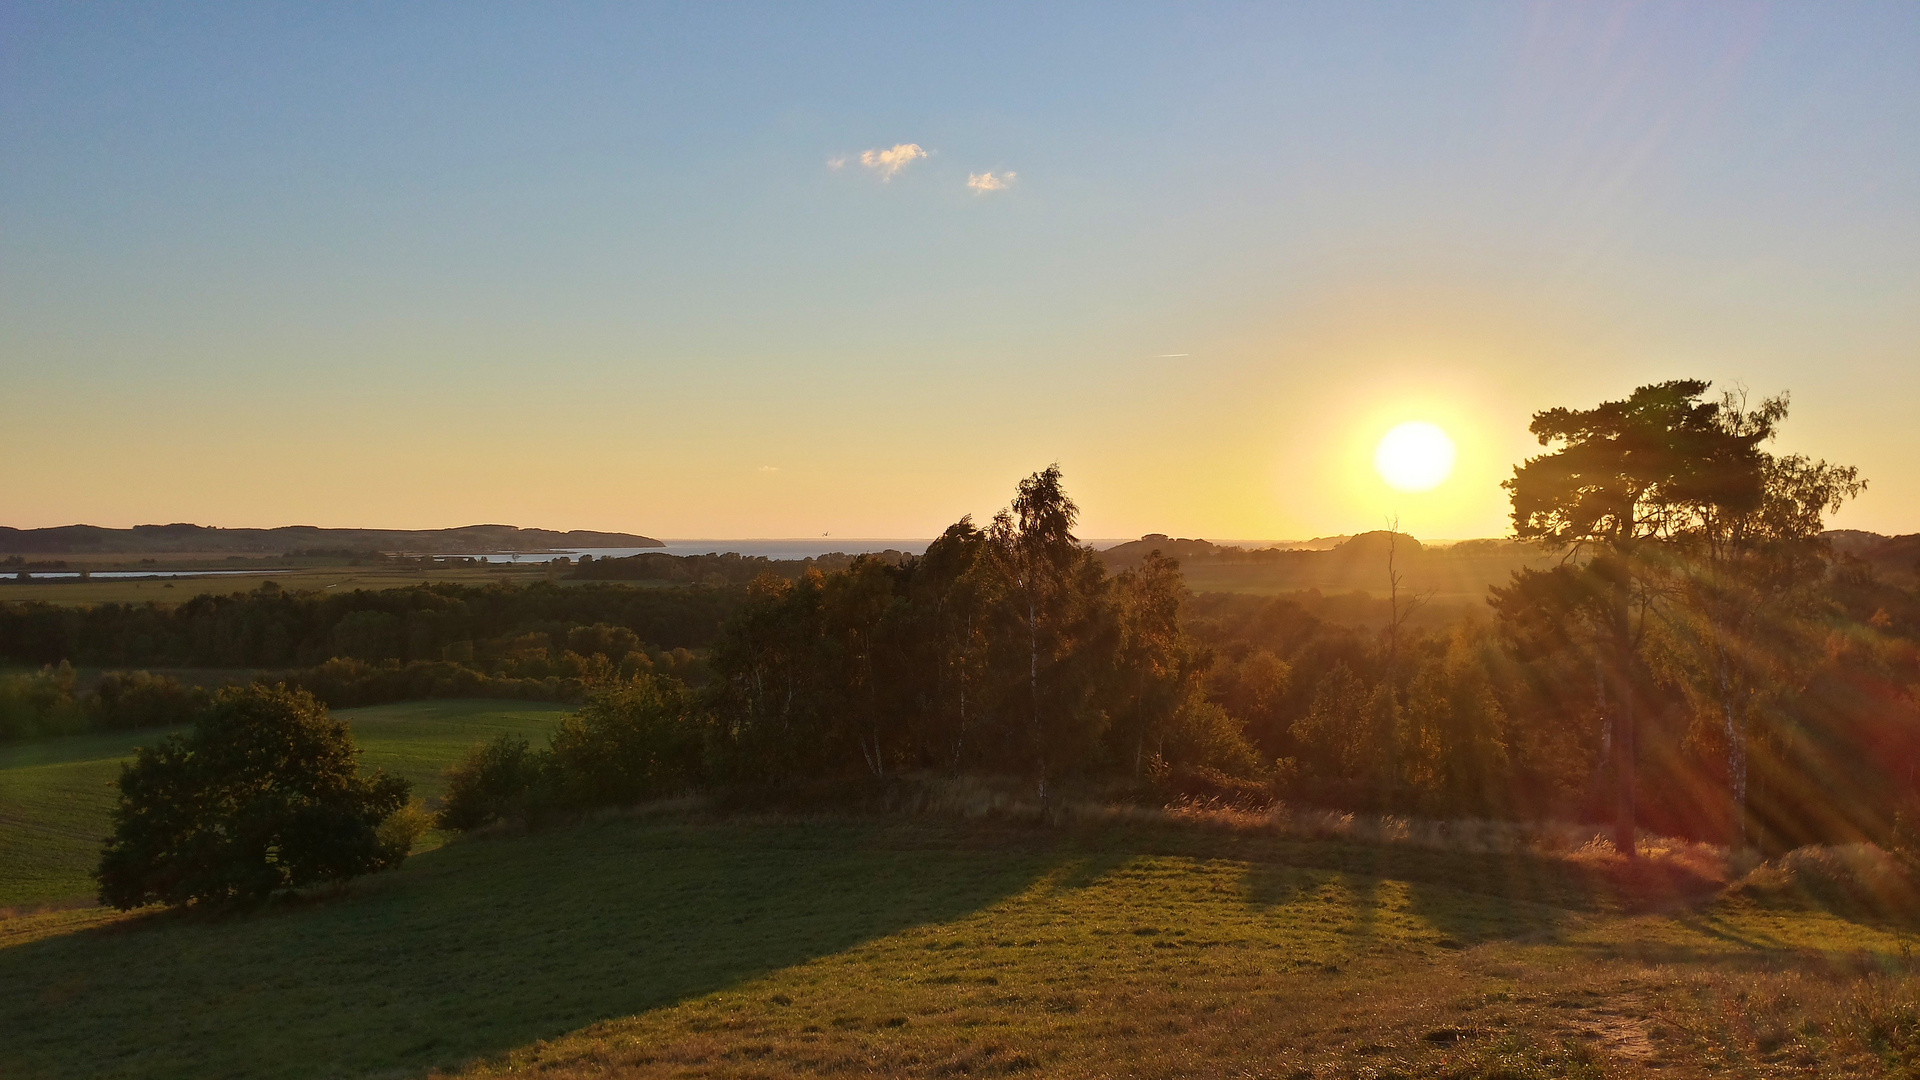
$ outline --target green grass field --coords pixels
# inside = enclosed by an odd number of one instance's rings
[[[112,579],[33,581],[21,583],[0,575],[0,601],[41,601],[67,606],[85,606],[104,603],[158,603],[172,606],[202,594],[226,594],[251,591],[270,581],[289,591],[326,591],[380,590],[443,582],[466,584],[510,583],[520,584],[557,577],[557,571],[535,564],[484,568],[468,567],[350,566],[327,564],[295,567],[284,571],[169,579]]]
[[[80,736],[0,746],[0,908],[56,903],[92,895],[90,875],[107,832],[120,766],[138,746],[155,740],[165,733],[145,731]],[[540,742],[565,711],[561,706],[493,701],[431,701],[346,710],[336,714],[350,723],[367,767],[380,767],[411,780],[417,797],[432,798],[440,793],[441,773],[471,745],[509,731]]]
[[[0,918],[0,1077],[669,1076],[1482,1077],[1920,1075],[1920,974],[1911,927],[1705,887],[1677,864],[1628,884],[1605,862],[1310,840],[1228,823],[1086,824],[1054,828],[900,818],[716,819],[613,816],[564,828],[430,845],[396,872],[245,912],[220,914],[49,907]],[[51,740],[0,749],[0,901],[28,907],[85,896],[119,761],[150,733]],[[562,715],[557,708],[468,700],[347,710],[368,762],[409,777],[427,798],[465,747],[505,730],[540,738]]]
[[[1667,1076],[1910,1075],[1920,1046],[1909,941],[1903,933],[1814,910],[1772,910],[1735,898],[1654,914],[1625,911],[1603,880],[1559,859],[1412,851],[1178,827],[1065,830],[872,821],[714,822],[613,819],[545,832],[456,842],[344,890],[238,916],[53,911],[0,922],[0,1074],[8,1077],[294,1077],[533,1073],[548,1077],[868,1075],[1605,1077],[1657,1067]]]

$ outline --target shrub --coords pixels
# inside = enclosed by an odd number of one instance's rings
[[[578,713],[564,719],[546,750],[532,750],[526,740],[505,735],[471,749],[464,759],[447,771],[447,793],[436,821],[444,828],[472,830],[498,821],[632,804],[685,791],[701,781],[706,750],[706,728],[685,685],[671,678],[646,676],[596,694]]]
[[[385,819],[376,830],[378,839],[383,846],[402,855],[409,853],[420,838],[435,826],[435,817],[421,800],[413,799]]]
[[[85,729],[86,719],[75,695],[76,675],[72,667],[64,662],[57,667],[47,667],[35,673],[0,676],[0,741],[73,733]]]
[[[203,688],[184,685],[170,676],[156,676],[144,671],[110,673],[103,677],[88,705],[91,723],[94,728],[113,730],[185,726],[195,722],[210,703],[212,695]]]
[[[154,747],[143,748],[121,774],[113,831],[96,872],[101,902],[124,909],[154,902],[179,904],[263,898],[277,890],[337,881],[397,866],[406,850],[380,837],[380,826],[408,801],[408,783],[380,772],[361,777],[350,731],[309,694],[284,687],[248,686],[220,691],[187,737],[171,736]]]
[[[537,785],[544,755],[531,750],[527,740],[503,733],[491,742],[471,747],[464,759],[446,771],[446,793],[436,821],[443,828],[467,831],[501,820],[510,820],[525,815],[531,791]]]
[[[554,735],[550,750],[556,798],[563,808],[578,809],[631,804],[684,791],[700,780],[705,733],[693,714],[692,703],[684,685],[675,680],[643,676],[626,685],[597,693],[580,712],[565,719]]]
[[[1165,736],[1163,753],[1176,768],[1208,769],[1240,777],[1253,776],[1260,772],[1259,755],[1246,740],[1242,723],[1216,704],[1202,700],[1190,700],[1176,714]]]

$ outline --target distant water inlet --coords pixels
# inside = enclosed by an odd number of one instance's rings
[[[775,560],[801,560],[835,553],[854,555],[896,550],[913,555],[923,554],[931,541],[927,539],[841,539],[821,537],[793,539],[691,539],[668,540],[660,547],[577,548],[535,552],[506,552],[475,556],[435,556],[440,557],[471,557],[494,563],[548,562],[563,556],[576,561],[583,555],[596,559],[629,557],[638,554],[655,553],[681,556],[729,553]],[[1119,540],[1085,540],[1092,547],[1103,548],[1124,542]]]
[[[186,578],[232,576],[259,576],[292,572],[287,569],[263,569],[223,570],[146,570],[86,572],[69,570],[63,571],[0,571],[0,580],[43,580],[88,578],[106,580],[160,578]]]
[[[541,563],[564,557],[577,561],[582,555],[597,559],[622,558],[640,554],[654,553],[681,556],[733,553],[749,557],[762,557],[775,560],[801,560],[833,553],[862,554],[896,550],[915,555],[923,554],[930,539],[838,539],[823,537],[815,539],[705,539],[669,540],[661,547],[630,547],[562,549],[540,552],[509,552],[472,556],[493,563]]]

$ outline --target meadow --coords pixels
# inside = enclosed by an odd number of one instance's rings
[[[138,731],[86,735],[0,745],[0,910],[81,900],[93,895],[91,875],[110,824],[120,766],[138,746],[159,740],[166,732]],[[439,794],[443,771],[473,744],[506,732],[541,741],[564,713],[562,706],[492,701],[428,701],[339,711],[364,751],[363,766],[384,769],[411,780],[416,798],[431,799]],[[436,844],[440,838],[430,834],[422,846]]]
[[[1601,864],[1560,857],[1443,852],[1180,825],[1031,826],[901,819],[734,820],[621,816],[538,833],[470,838],[418,856],[398,872],[241,915],[53,910],[0,922],[0,1074],[12,1077],[889,1075],[1606,1077],[1658,1067],[1664,1075],[1907,1075],[1920,1060],[1919,988],[1906,929],[1699,885],[1648,905]]]
[[[323,592],[392,589],[432,583],[485,584],[491,582],[516,583],[559,578],[557,569],[539,564],[512,564],[488,566],[430,566],[391,564],[353,566],[329,560],[245,573],[203,577],[17,581],[0,575],[0,601],[53,603],[73,607],[112,603],[176,605],[199,595],[223,595],[254,590],[269,582],[286,590]]]

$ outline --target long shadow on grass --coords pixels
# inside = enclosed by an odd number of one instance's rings
[[[1083,842],[1094,847],[1115,847],[1129,852],[1233,859],[1334,873],[1352,879],[1393,879],[1428,887],[1436,895],[1459,892],[1574,911],[1603,911],[1628,907],[1633,891],[1594,867],[1551,855],[1447,851],[1400,844],[1304,839],[1262,833],[1161,828],[1113,828],[1098,832],[1089,831]],[[1677,895],[1686,890],[1674,884],[1659,895]]]
[[[915,925],[952,920],[1018,892],[1070,854],[1061,852],[891,847],[861,825],[651,827],[617,822],[515,838],[461,844],[419,858],[398,875],[367,881],[333,901],[226,919],[163,916],[0,950],[0,1076],[324,1076],[413,1071],[453,1064],[580,1028],[597,1020],[658,1008]]]
[[[1275,840],[1261,846],[1243,846],[1238,854],[1253,861],[1247,880],[1250,902],[1258,906],[1278,906],[1299,901],[1333,883],[1347,896],[1355,938],[1369,937],[1382,912],[1381,881],[1405,882],[1405,911],[1431,926],[1443,944],[1463,946],[1497,939],[1555,937],[1574,914],[1637,909],[1646,898],[1603,871],[1570,860],[1522,853],[1443,852],[1406,846]],[[1700,891],[1690,883],[1686,888],[1663,886],[1648,895],[1666,898]]]

